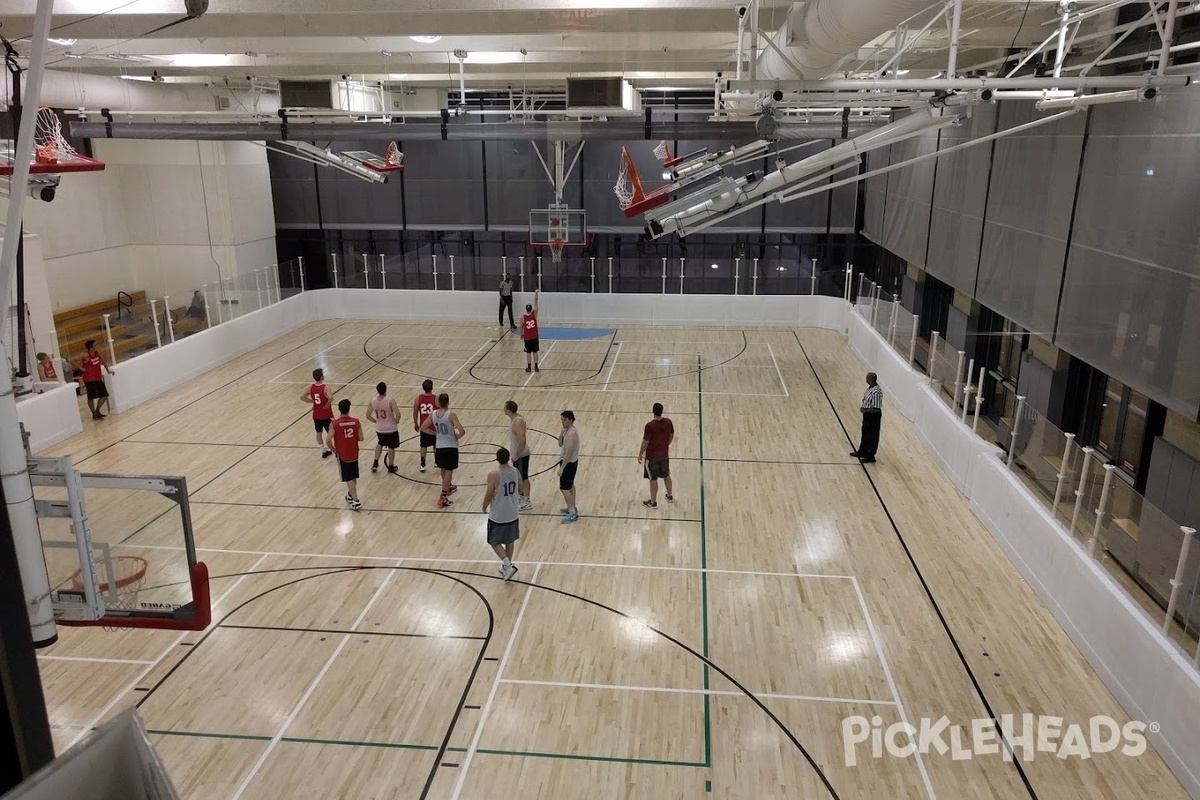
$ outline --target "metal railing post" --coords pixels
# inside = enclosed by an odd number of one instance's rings
[[[171,311],[169,303],[169,296],[164,295],[163,299],[167,330],[171,344],[175,342],[175,337],[173,329],[173,323],[171,317]]]
[[[449,256],[450,265],[449,272],[451,285],[450,286],[451,291],[455,291],[455,270],[454,265],[455,261],[455,257],[453,254]]]
[[[753,265],[752,288],[752,295],[757,295],[757,284],[759,271],[758,266],[759,262],[759,258],[753,258]]]
[[[986,374],[986,367],[980,367],[979,378],[976,397],[976,406],[972,426],[973,433],[977,433],[979,420],[984,398],[984,385]]]
[[[970,380],[974,372],[975,359],[972,357],[969,362],[966,374],[967,381],[963,389],[962,410],[960,421],[965,425],[969,407],[972,386]]]
[[[956,366],[954,392],[952,400],[952,408],[957,405],[958,401],[959,393],[962,387],[962,377],[963,363],[965,359],[965,351],[958,351],[958,358]]]
[[[107,343],[110,355],[110,363],[114,365],[116,364],[115,352],[114,344],[111,332],[110,321],[110,314],[103,314],[103,326],[105,331]]]
[[[667,258],[663,256],[662,261],[662,291],[661,293],[665,295],[665,290],[667,275]]]
[[[1183,534],[1183,539],[1180,553],[1174,577],[1170,582],[1171,590],[1168,606],[1162,628],[1163,634],[1169,636],[1170,630],[1178,603],[1178,599],[1183,583],[1183,578],[1187,563],[1188,555],[1196,529],[1191,527],[1181,526],[1180,529]]]
[[[915,363],[915,356],[916,344],[918,336],[919,326],[919,315],[914,314],[907,365],[910,367]]]
[[[595,293],[595,257],[590,257],[590,271],[591,293]]]
[[[152,319],[154,327],[156,340],[156,348],[161,348],[162,344],[156,304],[156,300],[153,299],[149,301],[152,315]]]
[[[734,295],[739,295],[740,262],[741,258],[735,258],[734,283]]]
[[[1099,505],[1096,511],[1096,518],[1093,531],[1093,536],[1089,548],[1089,553],[1096,558],[1099,543],[1099,539],[1104,517],[1108,510],[1109,495],[1111,488],[1112,479],[1116,466],[1112,464],[1104,464],[1105,473]]]
[[[337,253],[331,251],[332,268],[333,288],[340,288],[339,275],[339,258]]]
[[[370,275],[369,257],[365,254],[363,255],[364,277],[364,288],[371,289],[369,277]]]
[[[205,311],[207,327],[212,328],[211,313],[211,304],[208,290],[209,284],[206,284],[200,288],[205,299]]]
[[[939,333],[938,331],[933,331],[931,335],[928,361],[927,372],[927,376],[928,382],[932,385],[935,381],[934,375],[936,363],[936,355]]]
[[[850,303],[851,299],[851,295],[850,291],[853,272],[853,266],[851,262],[847,262],[846,267],[846,274],[844,284],[844,299],[846,303]]]
[[[526,290],[525,285],[525,256],[519,256],[520,282],[520,291],[524,294]]]
[[[682,295],[684,292],[684,272],[685,260],[682,256],[679,260],[680,264],[680,294]]]
[[[255,270],[254,273],[256,288],[256,293],[259,309],[264,308],[262,290],[262,277],[260,274],[260,270]]]
[[[432,264],[433,286],[434,290],[438,290],[438,285],[437,258],[436,254],[431,255],[432,260]]]
[[[1053,504],[1054,513],[1056,514],[1061,501],[1062,494],[1065,487],[1072,444],[1076,435],[1073,433],[1065,433],[1066,443],[1060,465],[1060,469],[1057,475],[1057,481],[1055,494]]]
[[[612,294],[613,290],[613,258],[609,256],[607,260],[608,266],[608,293]]]
[[[386,257],[382,254],[378,255],[380,277],[381,283],[381,288],[385,290],[387,289],[386,282]]]
[[[881,290],[879,286],[875,286],[871,296],[870,321],[870,327],[874,330],[876,330],[878,308],[881,297]]]
[[[1079,487],[1075,492],[1076,500],[1072,516],[1070,531],[1074,537],[1077,526],[1078,520],[1081,513],[1086,486],[1090,476],[1090,471],[1092,462],[1091,455],[1094,451],[1092,447],[1084,447],[1082,451],[1082,457],[1083,457]]]
[[[816,296],[817,269],[817,259],[812,257],[811,262],[810,291],[810,296]]]
[[[543,261],[541,256],[539,254],[538,258],[537,279],[537,291],[540,293],[542,289],[542,265]]]
[[[1018,435],[1021,426],[1021,422],[1026,398],[1023,396],[1017,396],[1018,401],[1017,408],[1015,413],[1007,462],[1007,466],[1011,467],[1015,452]]]
[[[303,256],[298,257],[299,280],[301,293],[302,292],[306,291],[305,269],[304,258]]]
[[[889,330],[888,339],[889,345],[895,348],[895,337],[898,318],[899,298],[893,296],[892,313],[889,325]]]

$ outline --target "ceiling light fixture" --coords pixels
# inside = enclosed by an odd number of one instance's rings
[[[440,35],[415,35],[409,37],[414,41],[425,44],[432,44],[438,42],[443,37]]]
[[[69,39],[49,38],[48,41],[52,44],[60,46],[69,47],[77,43],[78,39]]]

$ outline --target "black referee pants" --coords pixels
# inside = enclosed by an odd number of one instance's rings
[[[879,442],[882,413],[862,412],[861,444],[856,452],[860,458],[875,458]]]
[[[504,313],[507,308],[509,323],[510,328],[516,327],[513,315],[513,298],[511,295],[507,297],[501,296],[499,310],[498,324],[503,326]]]

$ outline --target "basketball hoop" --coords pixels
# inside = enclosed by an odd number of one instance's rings
[[[663,162],[665,162],[671,159],[671,154],[669,145],[667,140],[663,140],[654,148],[653,152],[656,158]]]
[[[631,172],[631,160],[627,150],[623,146],[621,164],[614,190],[619,202],[619,206],[623,211],[630,206],[640,192],[640,185],[635,172]]]
[[[549,244],[549,248],[553,263],[561,263],[566,245],[565,241],[560,239],[552,239]]]
[[[384,162],[387,167],[398,167],[402,165],[403,156],[399,151],[396,141],[391,141],[386,148]]]
[[[100,581],[97,587],[99,593],[105,596],[105,606],[112,609],[125,610],[133,609],[137,604],[138,592],[145,578],[149,565],[145,558],[121,555],[112,558],[114,584],[111,590],[104,557],[97,558],[93,563],[93,568]],[[72,575],[72,588],[77,591],[82,591],[84,587],[81,568]],[[116,601],[109,598],[115,588]]]
[[[56,164],[60,161],[74,159],[77,155],[76,151],[68,144],[62,134],[61,122],[57,114],[48,107],[39,107],[36,117],[34,138],[35,148],[35,162],[42,164]]]

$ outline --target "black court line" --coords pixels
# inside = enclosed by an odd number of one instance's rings
[[[483,361],[510,333],[506,330],[468,370],[468,374],[475,380],[490,386],[504,388],[525,389],[529,388],[527,384],[511,384],[486,380],[475,375],[474,371]],[[593,373],[580,378],[580,380],[587,380],[598,376],[603,370],[616,340],[617,332],[614,328],[612,335],[608,339],[608,346],[604,352],[599,366]],[[573,385],[576,381],[569,381],[559,384],[539,384],[537,388],[545,389]],[[543,354],[538,353],[539,362]],[[502,365],[496,369],[506,369]]]
[[[270,631],[281,631],[335,635],[355,635],[450,640],[484,641],[486,637],[461,635],[446,635],[392,632],[373,630],[331,629],[304,627],[305,628],[242,624],[222,623],[222,627],[229,629],[236,629]]]
[[[892,528],[942,627],[987,713],[995,724],[997,734],[1007,751],[1012,754],[1013,750],[1004,734],[1002,726],[974,672],[968,662],[962,649],[891,512],[867,466],[862,464],[862,470]],[[854,448],[854,441],[848,430],[797,334],[793,331],[797,343],[848,442]],[[1038,800],[1038,796],[1021,764],[1020,758],[1013,756],[1010,760],[1017,771],[1030,797],[1034,800]]]

